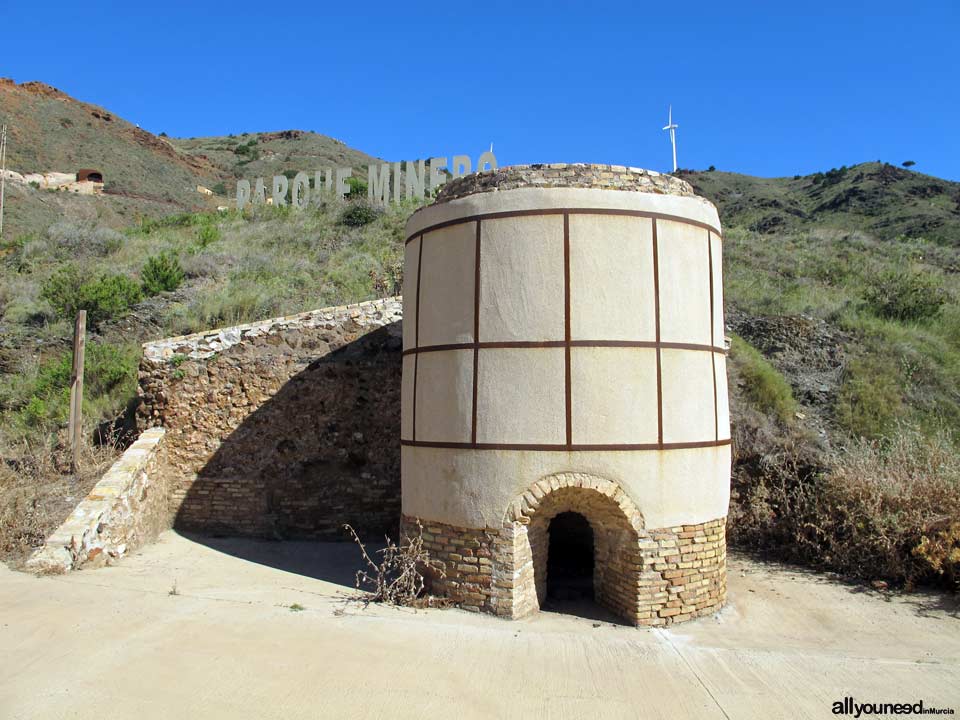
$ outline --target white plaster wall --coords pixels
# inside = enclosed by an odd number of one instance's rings
[[[565,334],[564,307],[563,217],[558,215],[483,220],[481,224],[481,274],[479,335],[482,342],[497,341],[533,341],[562,340]]]
[[[417,315],[417,281],[419,265],[420,239],[419,236],[405,245],[404,270],[403,285],[402,289],[404,302],[403,343],[404,350],[415,346]]]
[[[694,442],[715,440],[715,430],[713,366],[710,352],[700,351],[662,349],[661,354],[663,437],[664,443]]]
[[[572,215],[569,219],[570,247],[571,338],[575,340],[616,340],[655,341],[655,316],[652,231],[652,220],[648,218],[598,215]]]
[[[402,359],[401,400],[401,440],[413,440],[413,398],[415,355],[405,355]]]
[[[682,342],[709,345],[711,329],[710,318],[710,267],[708,253],[708,231],[702,228],[681,223],[658,220],[658,252],[661,340],[665,342]]]
[[[714,346],[723,347],[725,331],[723,305],[722,242],[718,236],[711,233],[713,282],[713,312]]]
[[[538,480],[553,474],[570,471],[595,475],[618,483],[643,513],[646,527],[652,529],[699,523],[726,516],[729,501],[730,445],[716,447],[662,451],[598,451],[594,452],[470,450],[403,446],[401,466],[403,514],[462,527],[499,528],[509,504]]]
[[[417,372],[416,439],[437,442],[470,442],[471,435],[473,404],[473,350],[451,350],[423,353],[419,355]]]
[[[729,405],[728,386],[726,368],[726,356],[718,354],[715,357],[715,366],[717,401],[717,412],[718,440],[727,440],[731,438],[731,432],[729,410]]]
[[[420,319],[419,346],[469,342],[473,341],[476,228],[475,223],[463,223],[423,235],[422,269],[418,311]]]
[[[658,442],[658,426],[656,353],[655,349],[635,348],[576,347],[571,349],[571,396],[572,442],[576,444],[648,444]]]
[[[478,361],[477,422],[477,441],[481,443],[543,444],[564,443],[566,438],[565,389],[565,361],[563,348],[545,348],[523,349],[480,349]]]

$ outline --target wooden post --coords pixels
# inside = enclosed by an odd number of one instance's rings
[[[79,466],[79,457],[82,434],[82,408],[85,344],[86,310],[80,310],[76,318],[73,342],[73,360],[71,382],[69,417],[69,435],[72,452],[72,471],[77,474]]]

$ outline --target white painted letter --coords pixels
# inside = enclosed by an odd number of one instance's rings
[[[393,162],[392,167],[393,193],[393,198],[394,202],[399,203],[401,199],[401,162]]]
[[[255,182],[255,189],[253,199],[254,204],[266,204],[265,191],[265,185],[262,177],[258,177]]]
[[[481,154],[480,158],[478,159],[477,172],[482,172],[486,171],[485,164],[490,164],[489,170],[494,171],[498,168],[497,161],[493,153],[493,152],[488,151]]]
[[[238,210],[243,210],[250,198],[251,190],[250,182],[246,179],[242,179],[237,182],[236,201]]]
[[[390,183],[390,165],[386,163],[379,166],[379,173],[377,172],[378,168],[372,164],[368,166],[368,199],[371,204],[387,205],[389,201]]]
[[[430,167],[430,187],[431,193],[435,193],[441,185],[446,182],[446,175],[439,170],[447,165],[447,157],[436,157],[430,159],[429,163]]]
[[[407,199],[414,197],[420,199],[424,198],[425,164],[423,160],[416,161],[416,168],[414,168],[414,161],[406,161],[405,195]]]
[[[292,205],[297,208],[301,209],[307,207],[310,198],[309,177],[305,172],[298,172],[293,181],[291,197]]]
[[[470,157],[466,155],[457,155],[453,157],[451,170],[454,179],[458,178],[470,173],[472,168]]]
[[[273,176],[272,191],[273,206],[281,206],[286,205],[286,196],[289,186],[289,182],[285,175]]]
[[[346,179],[352,176],[352,168],[348,167],[338,167],[336,170],[336,191],[341,200],[350,192],[350,187],[346,184]]]

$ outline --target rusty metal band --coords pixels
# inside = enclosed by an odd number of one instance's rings
[[[422,267],[423,247],[423,237],[421,234],[418,253],[417,281],[415,315],[416,313],[415,330],[415,345],[419,345],[420,305],[421,271]],[[414,355],[414,362],[413,394],[412,405],[412,436],[415,441],[416,439],[417,417],[416,419],[417,397],[418,361],[418,355]]]
[[[480,275],[481,253],[481,220],[476,221],[475,251],[474,295],[473,358],[471,442],[476,444],[477,432],[478,375],[479,357],[479,326],[480,304]]]
[[[657,408],[658,445],[663,446],[662,372],[661,343],[660,310],[659,269],[658,238],[657,218],[651,220],[652,227],[653,273],[654,301],[655,323],[656,353]]]
[[[401,446],[449,449],[474,450],[548,451],[588,452],[593,451],[661,451],[721,447],[731,445],[732,439],[717,440],[661,443],[611,444],[569,444],[564,443],[544,444],[464,442],[401,440]]]
[[[571,295],[569,214],[565,213],[563,217],[563,249],[564,271],[564,291],[565,371],[565,429],[566,443],[568,447],[572,446],[572,389],[571,366]]]
[[[711,232],[707,231],[708,257],[709,286],[710,300],[710,342],[711,346],[715,345],[715,314],[712,246],[712,239]],[[715,426],[715,439],[719,440],[719,418],[717,388],[716,371],[716,358],[714,354],[711,354],[711,364],[713,387],[713,399]]]
[[[476,214],[453,219],[428,226],[407,237],[405,244],[409,243],[416,237],[445,228],[466,223],[485,220],[548,215],[606,215],[636,217],[675,222],[690,225],[708,230],[714,233],[718,238],[722,239],[719,228],[686,217],[669,214],[646,211],[609,208],[545,208],[537,209],[506,211]]]
[[[421,347],[412,347],[402,351],[403,356],[425,353],[457,350],[565,348],[568,344],[572,348],[582,347],[587,348],[613,348],[668,349],[698,351],[725,355],[729,352],[723,347],[701,344],[665,341],[659,344],[655,341],[601,340],[572,340],[568,343],[562,339],[555,341],[491,341],[474,343],[470,342],[429,345]]]

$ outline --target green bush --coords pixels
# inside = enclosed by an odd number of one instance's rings
[[[865,292],[866,307],[874,314],[885,319],[900,321],[915,321],[929,319],[937,316],[948,299],[939,279],[935,276],[914,271],[889,270],[877,276]]]
[[[135,394],[139,356],[135,346],[120,346],[103,343],[91,343],[86,346],[84,369],[84,393],[85,415],[109,416],[120,410],[128,399]],[[31,384],[26,388],[18,415],[22,424],[31,427],[41,427],[50,423],[60,423],[66,420],[69,407],[69,393],[72,370],[72,354],[67,352],[42,364]]]
[[[733,335],[730,357],[746,384],[745,390],[748,397],[760,410],[774,415],[782,422],[786,423],[792,421],[797,408],[790,385],[759,351],[738,336]]]
[[[141,275],[144,292],[149,295],[155,295],[161,292],[175,290],[181,285],[184,279],[184,273],[177,256],[170,252],[165,252],[158,255],[149,257],[143,268]]]
[[[364,203],[356,203],[347,208],[342,214],[340,220],[341,224],[353,227],[362,227],[376,220],[379,215],[378,210]]]
[[[140,285],[126,276],[115,274],[105,274],[85,281],[76,265],[67,265],[55,273],[41,286],[41,297],[49,302],[59,316],[69,319],[74,317],[79,310],[86,310],[89,324],[94,327],[105,320],[120,316],[142,298]]]
[[[211,244],[221,239],[221,234],[217,226],[210,224],[201,225],[197,232],[197,237],[198,243],[201,248],[205,248]]]
[[[347,196],[350,200],[361,199],[366,199],[368,192],[368,183],[360,178],[356,177],[350,177],[346,179],[346,183],[350,189]]]
[[[211,188],[214,193],[221,196],[226,196],[228,191],[224,182],[218,182]]]
[[[903,409],[903,397],[896,370],[888,361],[875,357],[864,357],[852,361],[846,368],[836,407],[837,420],[844,429],[856,436],[871,439],[881,438],[891,431]]]

